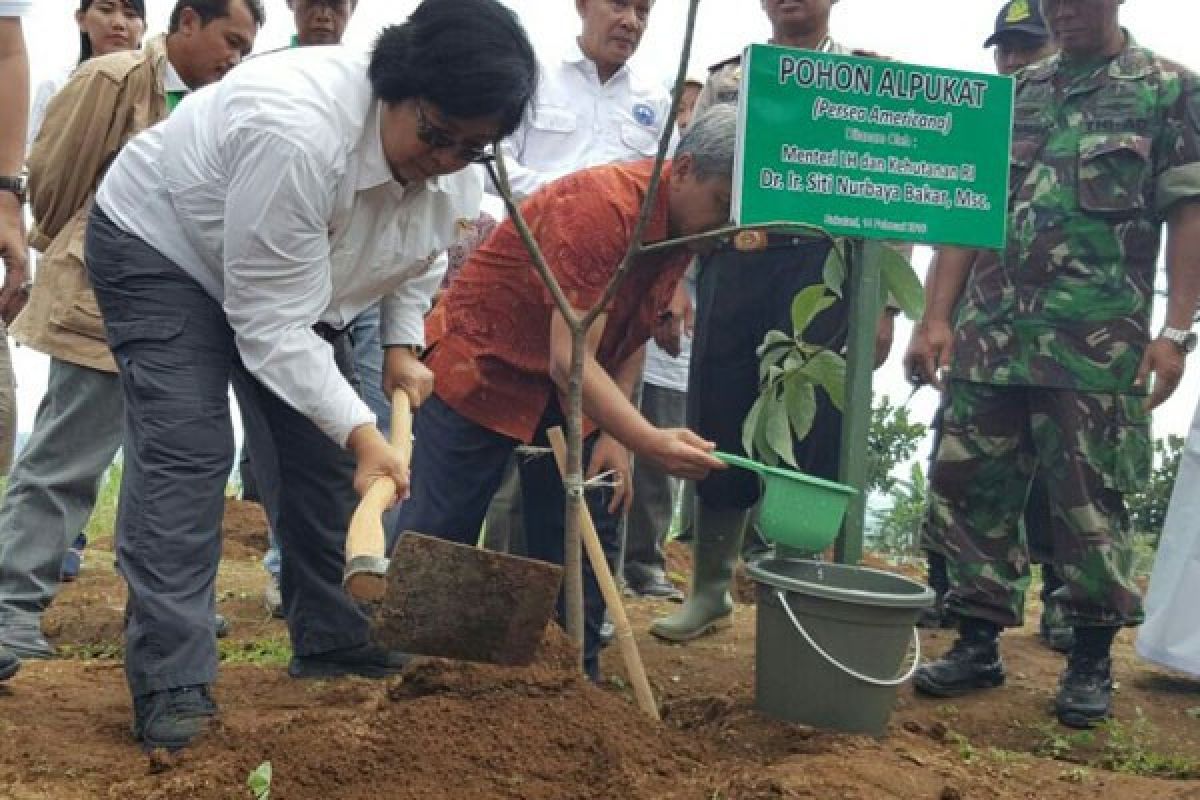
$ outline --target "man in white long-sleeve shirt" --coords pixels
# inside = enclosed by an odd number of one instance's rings
[[[217,655],[210,629],[224,486],[234,456],[226,386],[233,380],[261,423],[246,428],[255,450],[277,455],[256,465],[258,478],[277,495],[283,548],[282,589],[294,655],[288,671],[293,677],[382,676],[399,671],[404,657],[369,645],[367,619],[341,589],[345,528],[361,490],[386,475],[407,493],[408,466],[377,429],[375,416],[355,392],[337,363],[350,349],[342,330],[363,309],[381,298],[385,389],[403,389],[417,406],[432,389],[432,375],[416,357],[423,342],[423,316],[442,277],[434,258],[453,241],[458,220],[475,218],[482,188],[475,172],[463,169],[516,126],[535,84],[536,64],[530,44],[514,15],[495,0],[424,0],[405,24],[385,29],[368,58],[336,47],[282,52],[247,63],[219,86],[195,93],[167,120],[129,143],[101,184],[87,236],[88,266],[120,374],[126,401],[126,458],[117,526],[117,558],[129,588],[125,667],[134,701],[135,733],[147,747],[181,748],[194,738],[216,712],[207,688],[216,677]]]
[[[582,32],[559,60],[542,64],[537,91],[518,128],[502,144],[510,163],[509,180],[518,199],[525,198],[550,181],[588,167],[654,156],[669,111],[670,99],[665,89],[655,80],[644,77],[627,63],[639,46],[654,0],[575,0],[582,22]]]

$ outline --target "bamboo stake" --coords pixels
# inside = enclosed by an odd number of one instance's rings
[[[580,519],[584,545],[616,630],[616,639],[640,709],[657,721],[661,719],[656,704],[620,593],[613,577],[587,505],[580,504]],[[548,436],[561,475],[566,476],[566,443],[561,429],[557,427],[548,430]]]

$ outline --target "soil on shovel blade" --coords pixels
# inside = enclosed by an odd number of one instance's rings
[[[130,708],[120,656],[123,588],[103,542],[90,548],[82,577],[62,592],[45,626],[63,655],[57,660],[25,663],[19,674],[0,686],[0,798],[18,800],[252,798],[246,777],[265,761],[272,762],[271,799],[280,800],[419,798],[760,800],[798,798],[826,800],[1000,800],[1099,797],[1108,800],[1200,800],[1200,684],[1172,677],[1135,660],[1128,631],[1118,639],[1116,724],[1086,736],[1057,725],[1050,709],[1063,657],[1039,644],[1032,626],[1006,634],[1002,647],[1010,675],[1005,687],[951,701],[926,699],[902,689],[887,736],[880,740],[825,732],[772,719],[753,709],[754,606],[738,604],[731,628],[686,646],[665,646],[644,634],[651,620],[679,608],[667,602],[631,599],[628,606],[652,683],[662,705],[663,723],[652,722],[636,709],[617,652],[605,652],[602,687],[587,683],[576,673],[572,648],[554,626],[548,629],[537,661],[528,668],[509,668],[419,659],[402,675],[386,681],[295,682],[286,676],[286,632],[262,608],[259,554],[228,546],[219,579],[218,607],[233,623],[215,693],[222,716],[194,747],[175,755],[141,753],[129,734]],[[926,648],[934,656],[951,644],[952,631],[924,633]]]

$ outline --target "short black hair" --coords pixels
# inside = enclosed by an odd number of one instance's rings
[[[80,64],[94,56],[94,46],[86,33],[80,30]],[[121,0],[122,6],[132,9],[144,23],[146,19],[145,0]],[[79,10],[85,12],[89,10],[96,0],[81,0]]]
[[[168,32],[173,33],[177,32],[179,28],[183,9],[190,8],[200,17],[203,25],[207,25],[216,19],[230,16],[230,5],[233,0],[178,0],[171,14],[169,21]],[[265,11],[261,0],[241,0],[250,12],[258,28],[262,28],[265,23]]]
[[[372,52],[368,73],[374,93],[385,103],[392,106],[414,97],[427,100],[446,116],[459,119],[497,117],[502,137],[515,130],[536,88],[538,68],[534,50],[515,14],[495,0],[424,0],[403,24],[390,26],[381,33]]]

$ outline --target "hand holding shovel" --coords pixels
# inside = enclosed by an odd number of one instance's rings
[[[342,585],[354,599],[360,602],[378,602],[384,597],[388,564],[382,516],[391,504],[399,488],[391,478],[381,476],[373,482],[362,498],[350,521],[345,547],[346,563]],[[406,463],[411,462],[412,444],[412,419],[410,399],[405,389],[397,389],[392,396],[391,444],[398,450]]]

